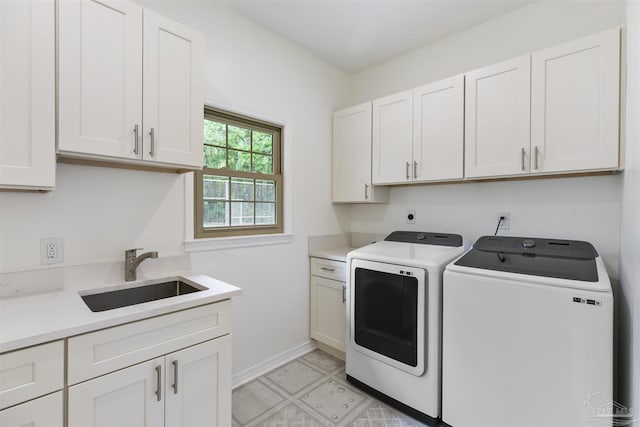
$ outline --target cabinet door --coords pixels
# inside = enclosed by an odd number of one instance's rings
[[[413,177],[412,164],[412,111],[413,107],[412,100],[412,91],[409,90],[373,101],[373,131],[372,136],[373,158],[373,171],[372,180],[374,184],[406,183],[412,181]]]
[[[63,404],[62,391],[60,391],[1,411],[0,412],[0,426],[5,427],[63,427]]]
[[[0,410],[50,393],[64,388],[64,348],[62,340],[30,347],[0,354]]]
[[[144,9],[144,101],[143,158],[160,162],[202,168],[203,158],[203,117],[204,112],[203,89],[203,37],[196,32],[151,11]]]
[[[503,176],[524,174],[529,172],[530,121],[530,55],[486,67],[466,74],[465,101],[465,176],[469,178],[478,177]]]
[[[413,126],[413,181],[431,181],[457,179],[463,178],[464,118],[464,76],[461,75],[413,89]]]
[[[344,289],[345,283],[315,276],[311,276],[310,283],[311,287],[310,306],[310,333],[311,337],[344,352],[345,348],[346,326],[346,309],[344,299]]]
[[[332,198],[333,202],[388,202],[388,188],[372,188],[371,178],[371,103],[368,102],[335,112],[333,116],[333,148],[332,161],[333,169]]]
[[[221,427],[231,426],[231,335],[228,335],[176,352],[166,356],[166,369],[168,373],[166,385],[166,427],[216,426]]]
[[[59,109],[58,150],[64,152],[137,159],[141,151],[140,142],[136,138],[135,126],[142,134],[142,8],[132,2],[112,0],[67,0],[58,2],[58,24]]]
[[[0,188],[52,189],[55,184],[55,67],[54,1],[29,0],[27,1],[0,1],[0,88]]]
[[[531,118],[532,173],[606,169],[616,169],[619,163],[619,106],[620,62],[620,29],[611,30],[532,54],[532,61]]]
[[[68,427],[90,427],[107,426],[130,427],[155,427],[164,425],[164,383],[165,379],[164,362],[164,356],[78,384],[69,388],[68,397]]]

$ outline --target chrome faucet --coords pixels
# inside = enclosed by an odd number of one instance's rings
[[[125,281],[132,281],[136,280],[136,270],[139,264],[143,261],[148,258],[158,258],[158,252],[156,251],[147,252],[136,257],[137,251],[143,248],[137,248],[135,249],[130,249],[125,251]]]

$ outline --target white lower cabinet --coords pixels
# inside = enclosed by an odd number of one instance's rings
[[[346,320],[345,309],[345,304],[343,300],[344,292],[344,282],[340,282],[313,276],[311,278],[311,337],[335,348],[341,351],[345,351]]]
[[[94,426],[146,426],[150,427],[164,425],[164,402],[162,398],[163,389],[162,383],[164,357],[160,357],[74,386],[69,388],[68,406],[69,426],[87,427]]]
[[[345,351],[346,330],[345,283],[346,277],[345,262],[311,257],[310,293],[310,337],[343,352]]]
[[[60,340],[0,354],[0,427],[205,427],[231,427],[231,396],[232,390],[231,367],[231,299],[220,301],[89,332]]]
[[[166,375],[165,427],[176,427],[215,426],[224,427],[231,424],[231,392],[232,388],[231,369],[231,335],[223,337],[181,350],[165,357]]]
[[[231,419],[231,337],[228,335],[157,358],[75,385],[69,388],[69,427],[116,426],[172,426],[227,426]]]
[[[62,390],[58,392],[29,401],[0,411],[0,426],[5,427],[22,427],[26,426],[33,427],[63,427],[63,401]]]
[[[68,427],[136,426],[197,427],[227,427],[231,425],[231,299],[112,327],[69,338],[67,342],[68,356]]]
[[[60,340],[44,344],[0,354],[0,427],[63,427],[63,394],[62,390],[64,386],[64,342]]]

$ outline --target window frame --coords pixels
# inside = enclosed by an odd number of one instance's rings
[[[284,233],[284,194],[282,170],[283,162],[283,140],[284,126],[209,106],[204,106],[204,119],[209,119],[230,125],[268,133],[272,135],[272,156],[273,174],[266,174],[255,172],[234,171],[227,168],[217,169],[209,168],[204,164],[202,170],[194,172],[194,224],[193,231],[195,240],[212,238],[246,236],[252,236]],[[275,224],[232,225],[220,227],[205,227],[203,219],[204,214],[203,175],[211,175],[254,179],[254,186],[256,180],[269,180],[275,182]],[[229,147],[227,138],[227,161]],[[257,203],[254,196],[253,205]],[[205,145],[203,141],[203,157]]]

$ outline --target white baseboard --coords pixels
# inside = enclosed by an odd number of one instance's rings
[[[232,388],[234,389],[288,362],[312,351],[316,349],[316,345],[310,340],[301,344],[249,368],[233,375],[232,378]]]

